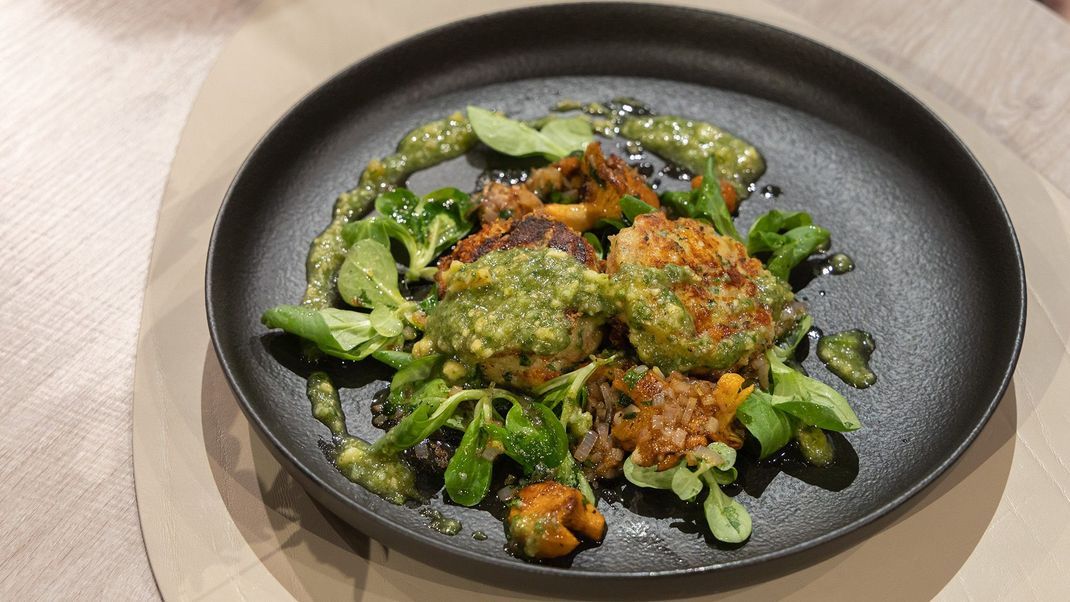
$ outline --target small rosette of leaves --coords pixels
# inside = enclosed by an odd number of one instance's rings
[[[266,311],[260,319],[267,328],[277,328],[312,342],[321,352],[337,358],[358,361],[382,350],[396,350],[405,342],[407,329],[410,337],[416,333],[410,329],[412,313],[417,310],[416,304],[406,300],[398,288],[398,274],[396,266],[387,248],[373,236],[359,241],[351,247],[339,272],[338,288],[344,300],[354,306],[372,308],[369,313],[335,308],[316,309],[297,305],[280,305]]]
[[[737,410],[737,417],[761,446],[760,458],[769,457],[794,438],[799,444],[804,457],[813,464],[820,466],[830,464],[834,455],[829,441],[822,429],[839,432],[849,432],[861,428],[861,422],[845,398],[828,385],[801,372],[788,364],[788,360],[811,325],[811,317],[805,316],[789,336],[785,346],[776,346],[766,352],[772,380],[772,392],[754,390]]]
[[[435,272],[432,262],[443,252],[469,233],[474,225],[470,215],[472,206],[469,195],[455,188],[443,188],[420,197],[405,188],[398,188],[379,195],[375,202],[377,215],[346,225],[342,231],[342,237],[351,250],[347,260],[354,255],[352,249],[365,240],[375,241],[389,250],[391,238],[406,249],[408,261],[405,276],[409,281],[431,278]],[[363,305],[363,298],[348,296],[342,291],[346,303]],[[343,273],[339,272],[340,284]]]
[[[737,475],[735,467],[736,451],[723,443],[715,442],[708,446],[691,452],[676,465],[668,469],[659,471],[656,466],[644,467],[636,465],[630,456],[625,462],[623,471],[626,479],[634,485],[650,488],[670,490],[683,501],[694,503],[704,489],[710,490],[703,503],[704,514],[711,532],[716,539],[728,543],[741,543],[751,535],[752,525],[749,513],[738,501],[724,493],[719,487],[736,481]]]
[[[769,271],[786,282],[792,269],[811,255],[828,245],[830,238],[829,231],[814,224],[810,215],[805,212],[786,212],[778,210],[771,210],[757,219],[748,231],[747,248],[749,254],[769,253],[765,266]]]

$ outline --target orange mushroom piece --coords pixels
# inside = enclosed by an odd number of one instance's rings
[[[604,536],[606,529],[605,519],[595,506],[585,501],[579,490],[553,481],[546,481],[527,485],[518,492],[507,520],[509,539],[522,554],[530,558],[557,558],[571,553],[581,543],[577,535],[599,543]]]
[[[599,142],[592,142],[587,147],[579,167],[584,179],[579,203],[569,204],[547,204],[536,211],[540,214],[563,223],[580,232],[590,230],[602,219],[619,219],[622,214],[620,200],[623,195],[632,195],[654,208],[660,208],[658,197],[639,173],[618,156],[604,157]]]

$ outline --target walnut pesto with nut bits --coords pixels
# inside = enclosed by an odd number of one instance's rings
[[[744,504],[759,504],[738,487],[749,469],[807,462],[808,478],[828,466],[843,478],[844,438],[827,433],[858,430],[862,423],[840,393],[798,368],[814,320],[788,283],[792,269],[814,254],[828,252],[831,234],[804,211],[773,209],[757,217],[744,233],[734,215],[766,167],[756,147],[724,127],[686,118],[659,115],[633,98],[604,102],[560,102],[551,114],[517,119],[479,106],[415,128],[389,153],[365,167],[354,189],[338,196],[329,226],[313,241],[307,257],[307,286],[301,303],[266,309],[261,322],[302,339],[311,368],[306,392],[312,414],[322,425],[325,456],[345,477],[390,503],[419,503],[438,537],[452,537],[465,530],[457,515],[492,510],[505,517],[506,550],[527,560],[573,556],[615,534],[599,509],[601,489],[661,488],[703,517],[713,539],[732,544],[747,542],[753,526]],[[375,360],[394,370],[389,387],[379,392],[364,419],[385,432],[371,443],[351,436],[335,380],[352,383]],[[476,182],[440,182],[438,190],[408,190],[406,180],[413,172],[467,153],[468,165],[491,165],[504,154],[520,171],[487,170]],[[822,360],[838,375],[866,374],[864,383],[877,385],[866,364],[876,345],[835,335],[817,347]],[[423,505],[440,494],[453,505]],[[627,149],[627,159],[602,149]],[[668,163],[653,177],[656,160]],[[682,180],[667,187],[660,177]]]

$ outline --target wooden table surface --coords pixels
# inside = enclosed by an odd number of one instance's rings
[[[8,0],[0,5],[0,267],[0,484],[0,600],[51,599],[150,599],[159,597],[146,558],[135,505],[130,440],[133,367],[144,287],[159,203],[172,157],[190,106],[217,53],[255,5],[254,0],[189,0],[173,3],[141,3],[116,0]],[[1070,25],[1032,0],[968,0],[853,2],[846,0],[773,0],[785,10],[845,38],[864,51],[904,73],[985,127],[1066,193],[1070,190]]]

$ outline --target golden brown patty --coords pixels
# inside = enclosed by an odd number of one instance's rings
[[[783,306],[793,298],[790,288],[767,271],[758,260],[748,256],[744,246],[734,239],[720,235],[708,224],[689,218],[669,220],[660,211],[637,216],[633,226],[620,231],[607,258],[607,272],[613,275],[632,343],[645,363],[658,366],[667,372],[673,370],[705,373],[729,371],[745,366],[773,343],[775,335],[775,320]]]
[[[454,261],[470,263],[493,251],[515,248],[549,248],[561,250],[574,257],[590,269],[601,272],[601,263],[593,247],[577,233],[562,223],[536,215],[527,215],[518,219],[497,221],[486,225],[479,231],[460,241],[449,255],[443,256],[438,263],[438,271],[435,277],[438,287],[440,297],[445,296],[445,280],[444,275]]]

